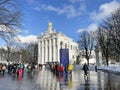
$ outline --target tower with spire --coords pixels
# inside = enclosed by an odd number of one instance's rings
[[[48,26],[47,33],[49,33],[53,32],[53,29],[51,21],[50,23],[49,21]]]

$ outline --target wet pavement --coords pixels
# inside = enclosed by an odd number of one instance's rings
[[[26,73],[26,70],[22,79],[14,77],[13,76],[6,73],[4,76],[0,75],[0,90],[120,90],[120,74],[116,73],[106,72],[99,71],[97,72],[93,71],[89,71],[88,77],[85,81],[83,71],[81,70],[75,70],[72,72],[72,76],[68,75],[64,73],[63,77],[57,76],[53,74],[50,70],[43,68],[39,73],[37,72],[33,75],[30,74],[30,75]]]

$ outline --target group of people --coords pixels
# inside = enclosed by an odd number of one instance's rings
[[[17,75],[17,77],[21,75],[22,76],[23,76],[24,70],[24,66],[25,68],[24,64],[20,63],[14,63],[10,64],[10,62],[7,67],[8,69],[8,73],[13,75],[13,76]]]
[[[63,65],[58,63],[52,63],[48,64],[51,71],[58,76],[63,76],[63,74],[64,72],[68,74],[70,76],[72,76],[72,73],[74,65],[71,63],[67,65]],[[86,62],[83,66],[82,70],[84,71],[84,78],[85,80],[88,79],[88,71],[89,69],[87,64]]]
[[[30,63],[26,65],[22,63],[11,63],[13,64],[8,63],[8,64],[9,65],[0,63],[0,70],[1,74],[5,75],[4,74],[5,72],[9,72],[7,73],[13,75],[11,76],[19,77],[23,77],[24,73],[24,69],[26,68],[26,69],[29,74],[34,72],[35,71],[39,71],[42,67],[42,65],[40,64],[36,65],[38,64]]]
[[[51,71],[55,74],[59,76],[62,76],[64,71],[67,73],[68,72],[71,76],[72,74],[73,66],[74,65],[70,63],[69,65],[65,65],[57,63],[49,63],[48,65]]]
[[[7,68],[8,73],[13,75],[14,76],[18,76],[16,77],[22,76],[23,77],[25,65],[21,63],[14,63],[10,64],[10,62],[8,65],[0,63],[0,72],[4,73],[3,74],[3,76]],[[70,75],[71,76],[72,76],[73,66],[73,64],[71,63],[67,65],[65,65],[57,63],[48,63],[48,65],[51,71],[58,76],[62,76],[64,72]],[[29,73],[33,73],[35,70],[38,71],[42,68],[42,65],[40,64],[36,65],[33,63],[29,63],[29,65],[28,63],[26,67],[27,69],[28,74]],[[84,67],[82,68],[84,72],[84,78],[87,79],[88,79],[88,73],[87,72],[89,69],[86,63],[82,66]]]
[[[48,64],[50,69],[54,74],[61,75],[63,74],[63,71],[68,72],[71,76],[72,74],[73,68],[73,64],[71,63],[67,65],[63,65],[58,63],[52,63]],[[82,66],[84,67],[82,68],[84,72],[84,77],[86,78],[88,75],[88,71],[89,69],[87,64],[86,63]]]

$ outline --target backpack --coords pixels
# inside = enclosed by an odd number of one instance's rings
[[[31,65],[30,66],[29,64],[28,69],[31,69]]]
[[[3,65],[2,70],[5,70],[6,68],[6,66],[4,66]]]

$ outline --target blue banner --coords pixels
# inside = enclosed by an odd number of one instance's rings
[[[69,49],[60,49],[60,64],[63,64],[64,66],[69,65]]]

